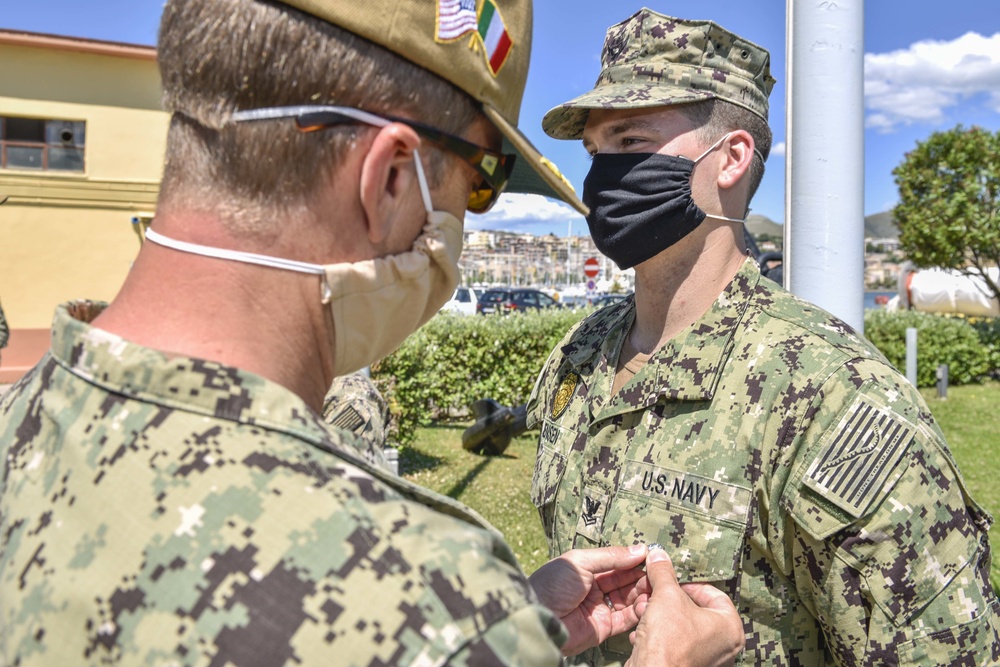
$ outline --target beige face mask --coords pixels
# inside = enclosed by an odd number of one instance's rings
[[[433,210],[428,186],[418,154],[414,150],[417,175],[428,220],[410,250],[405,253],[352,263],[320,265],[256,254],[216,248],[174,240],[148,229],[145,236],[147,240],[177,250],[210,257],[259,265],[321,276],[321,299],[331,312],[334,329],[331,335],[335,376],[346,375],[378,361],[398,348],[404,339],[429,320],[450,298],[459,282],[458,262],[463,242],[463,222],[450,213]]]

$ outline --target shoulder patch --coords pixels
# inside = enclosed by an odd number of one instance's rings
[[[551,415],[553,419],[558,418],[565,410],[575,392],[579,377],[576,373],[570,372],[564,378],[555,396],[552,406]]]
[[[819,455],[809,468],[804,478],[804,484],[854,517],[859,518],[882,490],[888,477],[907,449],[917,429],[890,409],[879,404],[867,396],[859,396],[824,439]]]
[[[332,426],[352,432],[357,432],[366,422],[354,407],[347,405],[337,415],[330,417],[328,421]]]

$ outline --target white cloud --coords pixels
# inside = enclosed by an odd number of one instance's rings
[[[865,102],[868,112],[865,126],[889,133],[901,125],[939,122],[945,119],[948,110],[984,93],[991,109],[1000,113],[1000,33],[985,37],[972,31],[951,41],[920,41],[903,50],[880,54],[866,54],[864,59],[865,71]]]
[[[537,195],[510,193],[504,193],[492,210],[482,215],[466,215],[465,226],[469,229],[489,229],[508,228],[539,223],[554,223],[583,222],[583,216],[567,204]]]
[[[769,157],[773,157],[776,156],[780,157],[784,157],[786,153],[786,142],[780,142],[773,145],[769,154]]]

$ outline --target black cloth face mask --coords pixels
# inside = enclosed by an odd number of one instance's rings
[[[585,179],[582,200],[590,209],[587,221],[591,235],[598,250],[617,264],[620,269],[627,269],[650,259],[691,233],[708,217],[741,223],[745,221],[707,214],[692,201],[691,178],[694,166],[726,138],[728,133],[696,159],[652,153],[595,154],[590,171]]]

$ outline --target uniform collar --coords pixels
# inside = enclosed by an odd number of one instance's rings
[[[759,267],[753,259],[748,258],[732,281],[704,315],[655,352],[640,375],[644,372],[656,374],[657,399],[660,395],[669,400],[686,401],[712,400],[724,364],[732,349],[732,341],[760,278]]]
[[[673,401],[699,401],[712,399],[725,361],[731,351],[733,338],[761,277],[759,268],[753,258],[748,258],[732,281],[704,315],[652,354],[646,365],[624,389],[633,388],[627,402],[632,409],[653,404],[662,398]],[[561,349],[568,361],[578,368],[607,369],[615,366],[622,336],[628,331],[635,318],[635,299],[628,299],[604,317],[598,318],[593,329],[588,329],[586,338],[570,342]],[[612,397],[605,410],[598,408],[598,417],[603,418],[607,410],[622,411],[614,408],[617,397]],[[603,341],[600,345],[586,344],[595,340]]]
[[[329,426],[295,394],[281,385],[249,372],[215,362],[183,356],[172,356],[136,344],[90,325],[107,305],[96,301],[76,301],[59,306],[54,317],[51,355],[55,362],[71,373],[107,391],[111,401],[116,397],[133,398],[162,407],[255,426],[288,435],[326,451],[387,484],[397,492],[436,510],[485,529],[495,536],[503,558],[516,567],[515,558],[503,542],[502,535],[477,513],[454,499],[436,493],[365,461],[353,443],[353,435]]]
[[[53,321],[51,354],[55,360],[73,374],[116,395],[224,420],[257,425],[288,433],[317,444],[330,442],[326,428],[319,417],[300,398],[284,387],[255,374],[216,362],[183,356],[174,356],[130,342],[114,334],[95,327],[90,324],[103,310],[107,304],[93,301],[74,301],[58,307]]]

